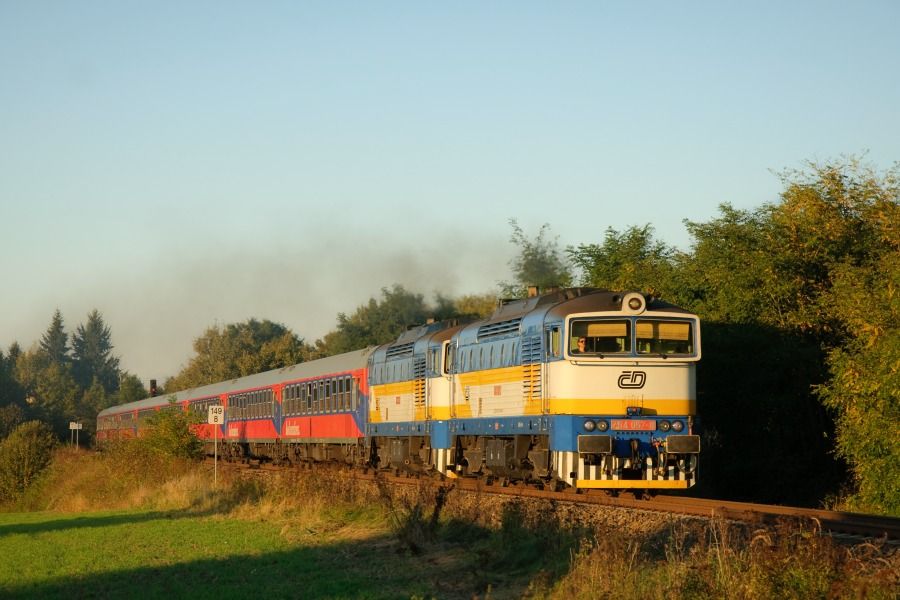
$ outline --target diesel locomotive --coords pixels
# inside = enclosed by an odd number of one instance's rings
[[[477,477],[579,488],[631,489],[687,489],[697,482],[700,439],[696,432],[696,364],[701,358],[699,318],[681,308],[641,293],[572,288],[501,303],[489,318],[462,323],[455,321],[429,323],[410,329],[391,343],[105,409],[98,416],[98,441],[140,436],[154,410],[186,410],[205,416],[210,405],[225,407],[223,425],[195,425],[196,433],[210,444],[217,437],[221,454],[232,459],[263,459],[279,463],[334,462],[447,477]]]

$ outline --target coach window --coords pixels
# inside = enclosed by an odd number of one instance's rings
[[[359,390],[358,385],[358,380],[354,379],[351,382],[351,387],[352,401],[351,405],[353,410],[356,410],[358,407],[358,394]]]

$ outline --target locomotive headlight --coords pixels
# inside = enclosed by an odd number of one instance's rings
[[[681,421],[677,421],[677,420],[672,422],[672,427],[673,431],[677,432],[681,432],[684,428],[684,423]]]
[[[666,420],[661,420],[659,421],[658,421],[657,425],[660,431],[666,432],[670,430],[672,426],[670,422]]]
[[[598,430],[601,431],[607,431],[609,427],[609,423],[607,421],[603,420],[598,420],[596,424]]]
[[[589,432],[594,431],[595,427],[596,427],[595,423],[591,420],[586,420],[583,425],[584,429]]]
[[[646,308],[646,299],[642,294],[633,292],[625,295],[622,301],[622,309],[632,314],[642,314]]]

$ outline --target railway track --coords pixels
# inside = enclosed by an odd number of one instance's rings
[[[823,533],[839,537],[847,536],[860,539],[882,539],[893,545],[900,545],[900,518],[805,508],[698,498],[686,496],[657,495],[645,499],[626,493],[613,496],[599,490],[583,490],[579,493],[572,489],[555,491],[524,484],[504,485],[500,483],[491,484],[479,479],[460,478],[439,480],[428,476],[419,477],[390,474],[383,472],[345,470],[346,475],[374,482],[378,478],[391,484],[448,486],[472,493],[494,494],[547,500],[559,502],[617,507],[638,510],[722,519],[750,524],[770,525],[788,519],[808,522]],[[284,468],[267,465],[251,464],[243,466],[262,472],[278,472]]]

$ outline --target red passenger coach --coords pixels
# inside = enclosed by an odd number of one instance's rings
[[[211,454],[214,437],[220,441],[220,454],[233,459],[263,458],[281,462],[304,460],[355,460],[362,451],[366,427],[368,386],[366,364],[372,349],[365,349],[197,388],[182,391],[106,409],[98,417],[98,442],[142,435],[147,429],[148,419],[155,411],[174,408],[194,412],[199,423],[191,427],[206,443]],[[209,406],[225,406],[225,421],[222,427],[206,424]]]

